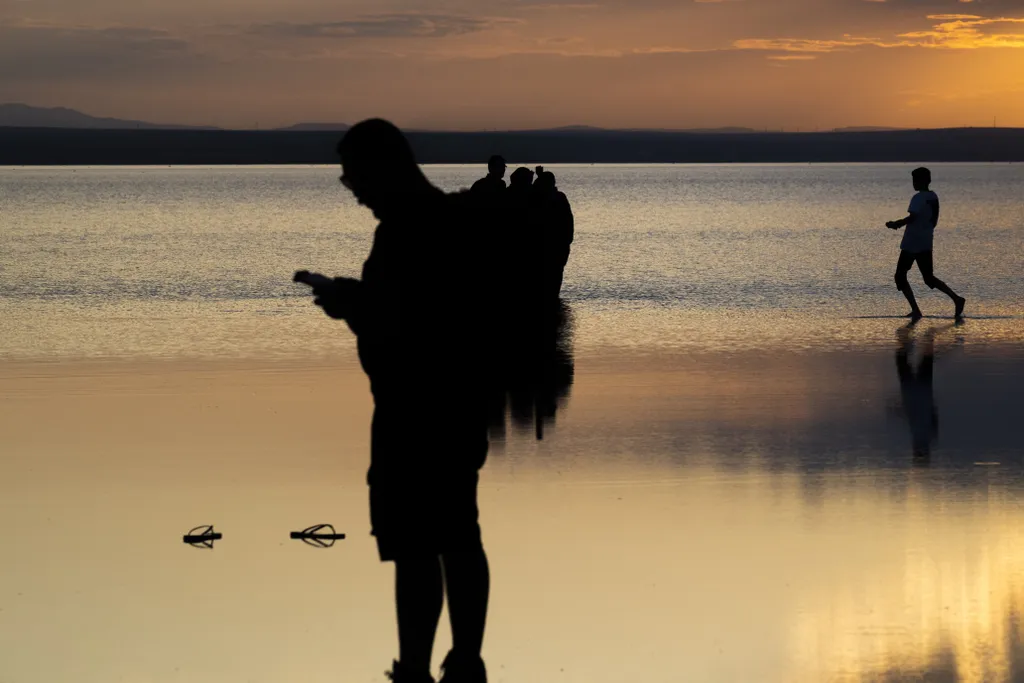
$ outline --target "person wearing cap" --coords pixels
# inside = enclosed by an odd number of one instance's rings
[[[505,159],[499,155],[492,155],[488,162],[488,174],[483,178],[476,181],[470,189],[474,192],[499,193],[507,188],[503,179],[507,168]]]

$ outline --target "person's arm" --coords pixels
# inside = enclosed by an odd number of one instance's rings
[[[918,192],[911,200],[908,210],[908,214],[905,218],[895,221],[890,221],[885,224],[890,229],[897,230],[909,224],[917,218],[922,208],[922,194]]]
[[[915,213],[911,213],[906,217],[896,221],[889,221],[886,223],[886,227],[893,230],[897,230],[905,226],[913,221],[915,217]]]

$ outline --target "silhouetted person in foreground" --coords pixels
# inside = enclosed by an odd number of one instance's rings
[[[454,645],[443,663],[442,683],[485,683],[487,673],[480,657],[489,593],[489,570],[478,523],[477,494],[478,472],[488,455],[486,377],[479,369],[486,359],[477,354],[479,332],[487,329],[481,314],[485,302],[473,296],[485,265],[472,248],[475,228],[472,194],[445,195],[424,178],[402,133],[390,123],[378,119],[361,122],[348,131],[339,145],[343,174],[340,180],[380,221],[360,279],[338,278],[314,285],[315,302],[331,317],[345,320],[357,336],[360,361],[369,378],[375,404],[371,434],[371,463],[368,476],[371,521],[381,560],[395,562],[397,616],[400,654],[389,676],[397,683],[433,683],[429,670],[435,634],[446,594]]]
[[[895,230],[907,226],[901,244],[901,251],[896,268],[895,279],[897,289],[903,293],[911,307],[911,311],[906,316],[916,320],[923,317],[907,278],[907,274],[916,260],[925,283],[929,288],[938,289],[949,296],[955,304],[955,317],[961,318],[966,301],[933,274],[933,234],[939,218],[939,200],[935,192],[930,190],[931,176],[929,169],[921,167],[912,171],[913,187],[917,191],[910,203],[908,217],[899,220],[887,222],[886,227]]]
[[[537,166],[537,178],[533,185],[535,200],[536,219],[539,221],[540,243],[542,255],[541,271],[543,296],[550,299],[558,297],[563,280],[564,270],[570,254],[570,246],[574,238],[574,219],[570,205],[565,194],[558,190],[554,174]]]
[[[471,191],[495,194],[499,194],[507,188],[503,179],[507,168],[506,163],[503,157],[499,155],[492,155],[488,162],[488,173],[485,177],[478,180],[471,186]]]

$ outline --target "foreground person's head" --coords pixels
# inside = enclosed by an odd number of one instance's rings
[[[360,203],[371,209],[378,218],[401,207],[404,200],[410,194],[421,190],[429,184],[417,165],[410,145],[405,137],[396,126],[382,119],[370,119],[361,122],[349,129],[337,146],[337,151],[341,158],[342,172],[341,181],[354,195]]]

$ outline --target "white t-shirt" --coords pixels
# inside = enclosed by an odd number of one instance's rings
[[[934,191],[921,191],[914,195],[910,203],[908,211],[914,218],[905,226],[905,230],[900,249],[913,253],[932,251],[934,229],[938,222],[939,210],[939,199]]]

